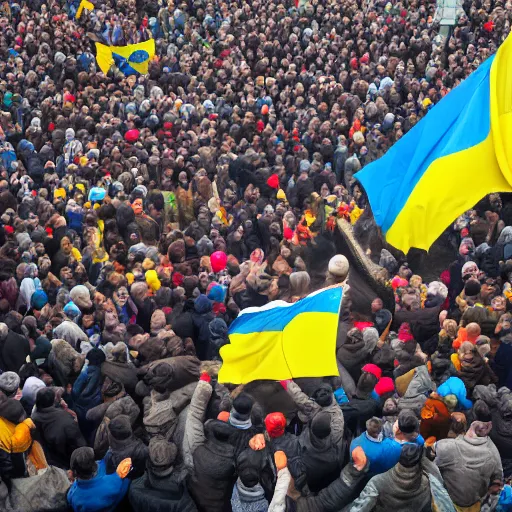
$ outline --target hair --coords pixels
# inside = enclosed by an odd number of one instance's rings
[[[70,463],[70,468],[74,473],[78,479],[89,480],[95,476],[97,469],[97,465],[96,463],[93,449],[89,447],[81,447],[74,450],[71,456]]]
[[[381,419],[377,417],[373,417],[366,421],[366,428],[368,435],[376,439],[381,432],[382,430],[383,423]]]
[[[54,404],[55,398],[55,393],[53,389],[49,387],[45,387],[38,390],[36,396],[35,404],[38,410],[41,409],[50,407]]]
[[[305,271],[299,271],[291,274],[289,278],[290,286],[290,292],[291,296],[297,296],[302,297],[306,296],[309,292],[310,286],[310,278],[309,274]]]
[[[419,431],[419,422],[415,414],[411,410],[405,409],[400,412],[398,418],[398,427],[403,434],[413,434]]]

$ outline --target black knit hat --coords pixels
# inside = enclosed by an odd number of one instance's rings
[[[231,412],[230,414],[238,420],[241,421],[246,421],[250,419],[252,408],[254,404],[254,401],[252,397],[246,393],[242,393],[237,396],[233,402]]]
[[[403,467],[409,468],[418,465],[421,461],[423,453],[423,447],[417,444],[413,443],[407,443],[403,445],[400,457],[399,462]]]
[[[35,404],[38,410],[50,407],[54,404],[55,398],[55,394],[54,390],[50,387],[45,387],[37,390]]]
[[[129,417],[124,415],[119,415],[111,420],[108,426],[109,431],[113,438],[117,440],[121,440],[128,439],[132,434],[132,430]]]
[[[467,297],[473,297],[477,296],[480,292],[481,290],[481,286],[479,282],[475,279],[469,279],[466,283],[464,288],[464,292]]]
[[[91,366],[100,366],[105,360],[106,359],[105,354],[101,349],[96,348],[92,348],[87,354],[86,358]]]
[[[323,412],[319,412],[313,419],[311,423],[311,431],[316,438],[322,439],[326,438],[331,432],[331,418],[329,413]]]
[[[488,422],[492,421],[492,417],[488,406],[482,399],[478,399],[473,406],[473,412],[475,421]]]
[[[333,396],[333,391],[330,385],[324,384],[318,388],[314,391],[311,397],[316,403],[322,407],[327,407],[332,404]]]

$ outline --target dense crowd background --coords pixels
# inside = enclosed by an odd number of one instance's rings
[[[494,51],[510,32],[511,2],[468,0],[448,40],[440,35],[433,1],[375,2],[312,0],[297,8],[293,3],[230,1],[221,2],[99,1],[76,21],[77,1],[4,1],[0,8],[0,509],[7,511],[175,511],[186,512],[339,511],[512,511],[512,356],[512,200],[506,194],[489,196],[449,227],[443,238],[453,250],[452,263],[428,283],[412,271],[403,255],[385,245],[371,221],[370,208],[356,180],[358,169],[379,157]],[[218,384],[219,349],[228,342],[227,329],[241,309],[279,299],[294,303],[312,291],[339,282],[345,286],[336,349],[340,376],[279,382],[258,381],[242,386]],[[106,77],[95,64],[94,41],[120,46],[156,40],[156,54],[146,76],[126,76],[114,66]],[[355,251],[341,255],[336,222],[340,221]],[[364,293],[350,276],[357,269],[367,286]]]

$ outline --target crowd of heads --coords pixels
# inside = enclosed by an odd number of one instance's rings
[[[424,279],[378,236],[357,171],[380,156],[498,48],[510,31],[511,2],[465,0],[447,37],[441,34],[435,3],[374,1],[234,2],[127,0],[96,2],[76,19],[79,1],[26,0],[0,4],[0,509],[5,510],[104,510],[257,511],[382,510],[491,510],[512,503],[512,490],[503,484],[512,474],[512,201],[508,194],[488,196],[456,221],[442,237],[455,260],[435,279]],[[339,376],[278,382],[257,381],[241,386],[218,383],[217,377],[230,325],[242,309],[280,299],[294,304],[313,291],[335,284],[345,286],[336,345]],[[111,46],[134,45],[154,38],[156,50],[145,75],[127,75],[114,64],[105,76],[95,61],[96,42]],[[379,284],[364,293],[349,281],[354,253],[362,259],[367,282]],[[346,230],[354,252],[339,255],[338,229]]]

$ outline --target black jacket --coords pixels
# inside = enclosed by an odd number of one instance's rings
[[[320,491],[316,496],[306,497],[300,497],[296,502],[296,512],[324,512],[337,511],[342,509],[356,498],[361,489],[361,485],[365,480],[366,471],[357,471],[350,462],[341,472],[338,478],[332,482],[329,486]]]
[[[166,477],[160,478],[150,475],[146,472],[143,476],[133,481],[131,484],[129,492],[129,500],[133,510],[140,512],[197,512],[197,508],[192,499],[186,487],[183,483],[179,483],[174,479],[172,474]]]
[[[195,450],[193,456],[194,469],[187,479],[188,489],[200,512],[231,512],[230,500],[236,479],[234,449],[229,440],[232,430],[231,426],[218,420],[211,420],[205,424],[205,431],[206,441]]]
[[[10,371],[18,373],[21,367],[25,362],[27,357],[30,353],[30,344],[27,338],[9,329],[7,336],[4,341],[0,341],[0,368],[3,372]]]
[[[75,449],[87,445],[79,429],[78,424],[68,412],[55,406],[42,409],[38,409],[33,413],[32,417],[42,444],[49,465],[56,466],[63,469],[69,469],[70,457]]]

